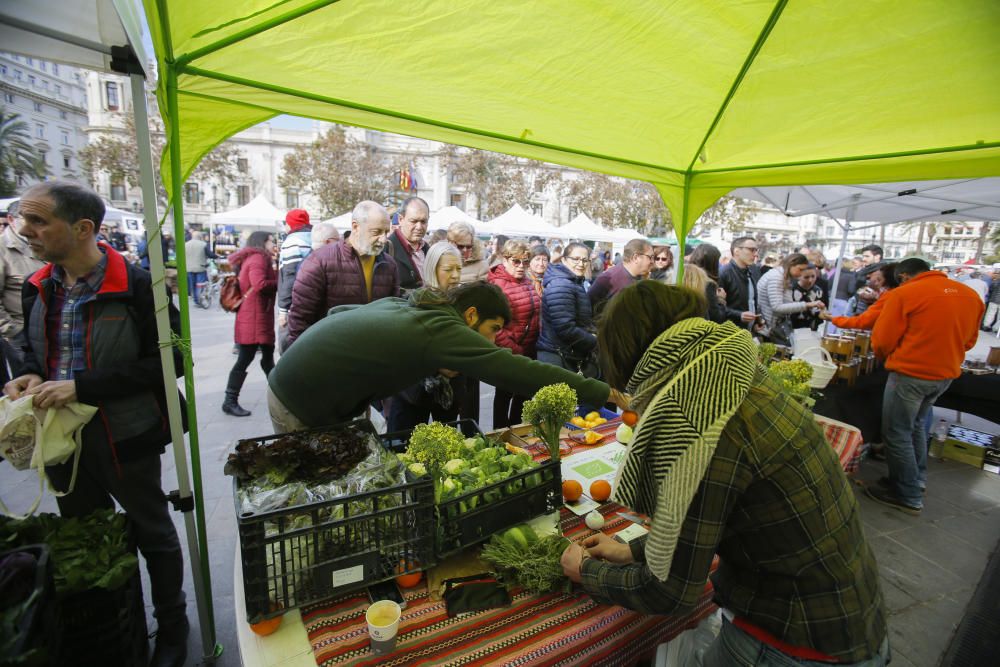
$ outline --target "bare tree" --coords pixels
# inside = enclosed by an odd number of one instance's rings
[[[527,205],[535,195],[544,191],[553,183],[560,180],[560,167],[542,162],[483,150],[448,146],[443,152],[442,163],[450,172],[452,183],[463,188],[475,201],[477,218],[484,219],[495,217],[510,208],[515,203]]]
[[[652,236],[660,229],[665,231],[670,223],[670,214],[655,187],[648,183],[592,172],[584,172],[580,178],[566,183],[568,194],[578,208],[589,215],[594,221],[609,229],[628,227]]]

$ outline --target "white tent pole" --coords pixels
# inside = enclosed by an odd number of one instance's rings
[[[165,271],[157,212],[157,201],[143,76],[131,73],[130,77],[144,205],[144,219],[153,283],[154,304],[169,422],[179,490],[178,504],[183,508],[189,555],[197,603],[204,653],[206,657],[217,655],[215,643],[215,630],[210,609],[211,601],[203,587],[202,569],[206,564],[201,562],[198,537],[192,513],[191,491],[177,383],[174,366],[172,332],[169,320],[168,296],[164,289]]]
[[[846,249],[849,234],[851,230],[851,221],[856,207],[852,206],[847,211],[843,227],[844,231],[837,260],[835,267],[834,280],[831,286],[829,296],[831,303],[826,306],[831,307],[832,303],[836,296],[840,281],[842,264]],[[828,320],[824,325],[823,334],[826,334],[830,325]],[[855,201],[860,198],[860,194],[854,194]]]

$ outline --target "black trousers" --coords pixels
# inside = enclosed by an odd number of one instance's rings
[[[255,344],[243,345],[239,345],[239,354],[231,372],[231,377],[237,373],[242,374],[246,373],[248,368],[255,358],[258,348],[261,353],[261,360],[260,365],[265,374],[268,375],[275,365],[274,358],[274,345]]]
[[[526,398],[506,391],[499,388],[495,388],[493,407],[493,428],[498,429],[522,423],[522,414],[523,408]]]

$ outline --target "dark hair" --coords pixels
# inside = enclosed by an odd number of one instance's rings
[[[705,295],[685,287],[664,284],[654,280],[642,280],[623,289],[609,301],[600,319],[597,338],[600,358],[607,383],[612,387],[621,389],[625,388],[635,368],[650,345],[658,336],[675,324],[685,319],[704,316],[707,309]]]
[[[911,276],[915,276],[928,271],[932,268],[928,262],[920,258],[914,257],[904,259],[897,263],[894,270],[894,274],[897,282],[901,282],[901,276],[904,274]]]
[[[20,206],[20,200],[16,200],[10,204],[7,209],[6,215],[10,217],[17,217]]]
[[[587,252],[589,257],[591,253],[591,249],[585,244],[581,242],[574,241],[566,245],[562,252],[562,257],[567,257],[571,251],[577,248],[584,248]]]
[[[751,236],[740,236],[735,238],[731,242],[731,253],[734,254],[737,247],[746,241],[756,241],[755,237]]]
[[[885,255],[881,246],[874,244],[870,244],[865,246],[860,249],[859,254],[862,254],[866,251],[876,254],[881,258]]]
[[[792,279],[790,273],[790,269],[795,266],[804,265],[808,265],[809,261],[807,257],[800,253],[791,253],[783,258],[781,265],[783,273],[783,278],[786,288],[790,288],[792,285]]]
[[[406,211],[409,205],[415,202],[418,202],[424,206],[429,215],[429,205],[423,198],[416,196],[411,196],[404,200],[397,212],[398,217],[405,217]]]
[[[670,246],[654,246],[653,250],[654,260],[659,255],[665,255],[669,258],[667,267],[664,267],[664,269],[668,269],[673,267],[674,258],[672,250]]]
[[[88,188],[67,180],[53,180],[44,182],[31,186],[22,198],[30,193],[40,194],[51,198],[54,204],[53,213],[56,217],[71,224],[82,219],[90,219],[94,224],[95,234],[104,218],[106,209],[104,203],[94,191]]]
[[[420,307],[451,305],[461,314],[470,307],[475,307],[480,321],[500,317],[506,323],[513,320],[509,302],[503,291],[495,285],[482,281],[476,281],[460,285],[445,292],[434,288],[421,288],[410,293],[409,304]]]
[[[718,282],[719,265],[721,257],[721,253],[714,245],[707,243],[702,243],[694,249],[690,257],[689,261],[703,269],[712,281]]]
[[[878,264],[875,270],[880,271],[887,287],[892,289],[899,286],[899,282],[895,274],[897,263],[887,262]]]
[[[264,231],[253,231],[248,238],[245,244],[245,247],[250,247],[264,249],[268,240],[274,236],[272,233]]]
[[[652,248],[652,244],[645,238],[637,238],[631,240],[626,243],[623,249],[623,260],[628,261],[637,255],[641,254],[644,249],[648,247]]]
[[[530,258],[532,259],[538,256],[544,256],[548,259],[552,259],[549,250],[543,245],[539,244],[534,246],[530,248]]]

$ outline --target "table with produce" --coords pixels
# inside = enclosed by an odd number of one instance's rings
[[[581,540],[598,530],[632,539],[646,532],[641,518],[610,500],[615,473],[632,430],[613,412],[576,414],[576,394],[564,384],[542,388],[525,407],[525,425],[488,434],[477,434],[474,423],[418,425],[408,437],[378,436],[364,420],[330,429],[241,441],[226,466],[233,477],[240,538],[235,590],[241,650],[245,664],[492,664],[624,664],[651,656],[658,644],[693,626],[714,609],[710,584],[692,613],[681,617],[651,616],[596,602],[564,577],[559,558],[570,540]],[[392,599],[398,590],[403,608],[392,652],[374,656],[365,613],[375,599]]]

